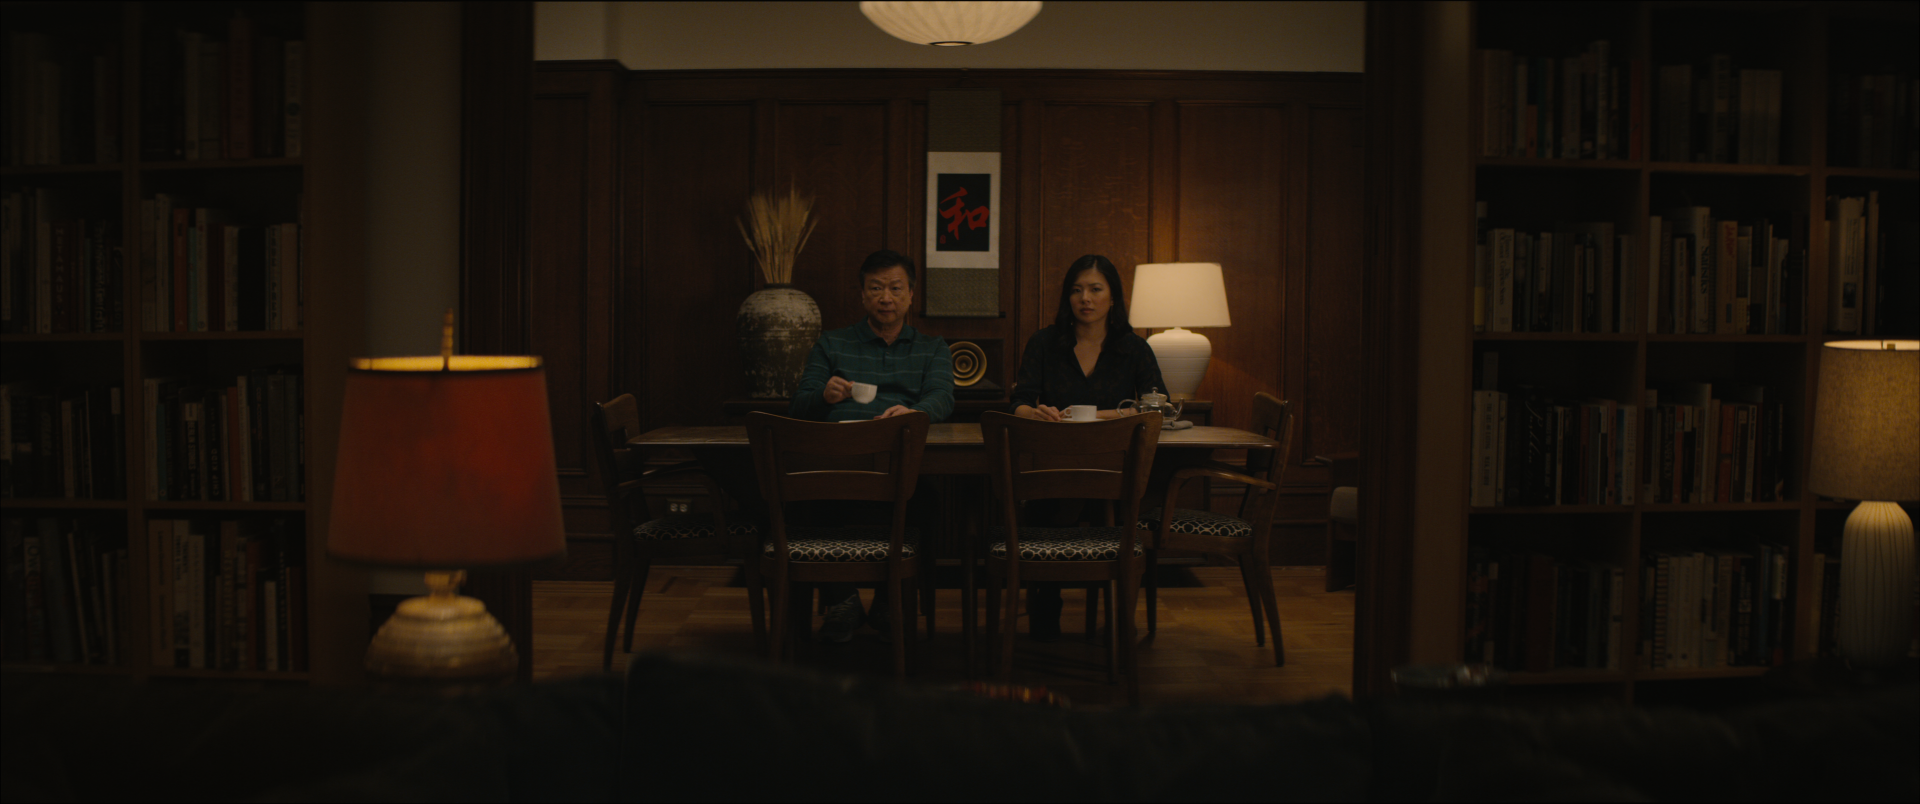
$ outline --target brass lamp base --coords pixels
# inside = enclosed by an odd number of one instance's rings
[[[478,599],[456,595],[459,583],[465,579],[465,572],[426,572],[430,595],[405,599],[369,644],[364,667],[375,677],[401,681],[446,682],[470,682],[509,679],[517,672],[519,660],[509,635]]]

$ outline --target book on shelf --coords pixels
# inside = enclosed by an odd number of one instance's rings
[[[1638,499],[1641,417],[1635,408],[1609,399],[1576,399],[1561,396],[1524,384],[1509,392],[1485,389],[1472,392],[1470,506],[1631,505]]]
[[[1625,300],[1636,285],[1632,238],[1619,233],[1615,223],[1602,221],[1563,224],[1550,231],[1527,232],[1508,227],[1485,228],[1476,248],[1476,300],[1485,298],[1485,313],[1476,312],[1476,331],[1507,332],[1624,333],[1638,331],[1640,311]],[[1483,258],[1486,264],[1483,272],[1478,267]]]
[[[69,210],[64,198],[45,187],[22,187],[4,192],[0,206],[5,245],[0,247],[0,322],[5,332],[54,334],[120,331],[122,325],[120,260],[122,252],[117,221],[84,217]]]
[[[1513,671],[1544,672],[1556,670],[1615,670],[1621,667],[1625,585],[1624,569],[1605,562],[1562,557],[1534,552],[1476,546],[1469,548],[1465,655],[1468,661],[1490,663]]]
[[[153,662],[156,666],[230,671],[306,669],[304,592],[304,541],[297,523],[281,517],[265,522],[251,519],[199,520],[195,519],[153,520],[150,525],[155,550],[171,557],[164,570],[156,568],[155,583],[150,586],[155,614]]]
[[[109,537],[98,523],[83,518],[0,516],[0,528],[6,551],[5,658],[10,661],[117,664],[117,625],[113,604],[121,596],[113,566],[124,561],[125,547]]]
[[[1594,40],[1576,53],[1558,56],[1521,54],[1505,49],[1481,49],[1477,55],[1481,92],[1481,156],[1562,159],[1641,159],[1646,126],[1641,110],[1647,93],[1644,63],[1620,59],[1610,40]]]
[[[1829,162],[1839,166],[1888,169],[1920,169],[1920,109],[1915,108],[1916,80],[1910,69],[1899,72],[1880,70],[1865,72],[1837,69],[1830,77],[1828,120]]]
[[[1825,224],[1827,228],[1829,286],[1827,315],[1829,332],[1860,335],[1862,304],[1864,290],[1866,231],[1866,198],[1854,196],[1828,197]]]

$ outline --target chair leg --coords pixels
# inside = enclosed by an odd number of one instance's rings
[[[994,578],[990,570],[987,574],[987,583],[980,593],[985,599],[986,610],[984,628],[984,637],[987,648],[987,660],[989,669],[997,659],[998,637],[1000,626],[999,612],[1002,602],[1001,592],[993,585]],[[974,666],[974,652],[970,643],[968,654],[968,668],[971,673]],[[985,675],[991,675],[990,669]]]
[[[1252,566],[1253,562],[1252,556],[1247,553],[1235,557],[1243,583],[1251,613],[1256,641],[1256,646],[1265,646],[1264,614],[1262,608],[1262,595],[1258,579]]]
[[[791,599],[788,577],[783,567],[776,568],[772,592],[768,601],[771,608],[771,620],[769,629],[768,658],[771,663],[779,665],[785,641],[788,637],[787,619],[789,615]]]
[[[1115,616],[1120,595],[1114,594],[1115,600],[1110,602],[1108,616],[1105,629],[1108,641],[1108,684],[1117,683],[1121,667],[1121,644],[1124,640],[1124,635],[1118,632],[1116,624],[1126,618]],[[1100,592],[1108,593],[1118,585],[1119,581],[1110,581],[1098,587]]]
[[[624,633],[623,652],[630,654],[632,650],[633,635],[639,607],[644,594],[650,570],[651,558],[640,558],[633,562],[635,567],[628,597]]]
[[[1157,632],[1157,551],[1150,549],[1145,552],[1144,589],[1146,605],[1147,632],[1150,636]]]
[[[757,556],[749,555],[743,567],[749,595],[750,613],[757,650],[763,659],[769,658],[769,635],[766,618],[766,605],[764,584],[760,571],[760,561]]]
[[[1117,625],[1119,652],[1115,659],[1121,666],[1125,679],[1127,699],[1130,705],[1138,706],[1140,701],[1139,684],[1138,650],[1133,611],[1133,600],[1138,580],[1131,578],[1121,578],[1116,583],[1118,600],[1114,608],[1118,614]]]
[[[937,563],[929,558],[922,575],[912,580],[912,584],[917,591],[920,615],[925,618],[925,632],[927,640],[934,636],[936,594],[937,585],[933,574],[937,568]],[[909,611],[914,610],[912,606]]]
[[[614,648],[631,582],[628,571],[627,561],[622,560],[625,549],[622,545],[616,544],[616,565],[614,575],[615,582],[611,604],[609,608],[607,628],[605,634],[603,656],[603,671],[610,671]]]
[[[1282,624],[1278,613],[1276,594],[1270,569],[1264,556],[1256,554],[1253,558],[1253,569],[1260,591],[1261,603],[1265,610],[1267,620],[1270,625],[1270,636],[1273,647],[1276,667],[1284,666],[1284,648],[1282,636]]]
[[[1015,636],[1019,609],[1019,588],[1015,576],[1009,575],[1005,580],[1002,592],[1005,597],[1002,617],[1000,639],[1000,678],[1003,683],[1011,684]]]
[[[889,625],[893,642],[894,663],[896,679],[904,682],[906,675],[906,655],[905,624],[902,617],[903,610],[908,613],[913,613],[915,608],[911,605],[902,606],[903,580],[894,573],[890,573],[887,582],[889,612],[891,619]]]
[[[1100,586],[1089,586],[1086,590],[1084,633],[1086,638],[1090,641],[1095,637],[1098,619],[1101,590]]]
[[[976,627],[977,603],[976,595],[977,583],[972,541],[968,539],[963,541],[961,566],[962,580],[961,598],[962,638],[964,649],[965,673],[969,679],[974,678],[976,671],[977,645],[978,632]]]

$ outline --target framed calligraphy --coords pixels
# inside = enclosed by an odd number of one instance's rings
[[[928,152],[925,260],[929,277],[928,313],[932,315],[998,316],[1001,231],[1001,193],[1000,154],[996,152]]]

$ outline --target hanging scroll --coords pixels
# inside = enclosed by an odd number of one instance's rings
[[[996,90],[953,90],[929,92],[926,230],[926,314],[930,316],[963,317],[997,317],[1000,313],[1001,176],[1000,171],[1000,93]]]

